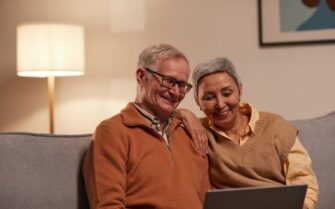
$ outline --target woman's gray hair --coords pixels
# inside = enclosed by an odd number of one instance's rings
[[[179,50],[173,46],[172,46],[168,44],[156,44],[158,45],[153,45],[143,50],[139,56],[137,67],[140,68],[148,67],[149,68],[153,67],[155,68],[151,70],[157,70],[158,65],[162,62],[166,60],[174,58],[179,59],[177,58],[184,59],[189,64],[188,60],[184,54]]]
[[[197,65],[193,71],[192,79],[195,88],[194,92],[196,100],[197,99],[199,84],[202,78],[209,75],[220,72],[225,72],[231,76],[234,80],[238,87],[239,92],[242,85],[242,83],[240,77],[236,71],[234,66],[232,62],[227,58],[223,57],[219,57],[212,59],[207,62],[204,62]]]

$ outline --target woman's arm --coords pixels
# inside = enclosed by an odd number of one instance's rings
[[[297,136],[295,143],[290,152],[288,156],[287,161],[284,165],[284,171],[286,174],[286,182],[288,185],[293,184],[299,184],[304,183],[308,186],[305,199],[304,205],[304,209],[314,209],[318,198],[319,189],[316,177],[312,168],[312,164],[311,159],[307,151],[303,146]]]
[[[208,139],[206,133],[206,128],[202,125],[200,121],[194,113],[189,110],[182,108],[175,110],[175,117],[181,120],[185,127],[188,133],[190,134],[193,141],[198,152],[204,156],[208,154]]]

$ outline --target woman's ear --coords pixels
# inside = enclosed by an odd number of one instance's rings
[[[194,94],[194,98],[196,103],[201,111],[202,111],[202,108],[201,108],[198,95]]]
[[[240,97],[240,101],[243,93],[243,87],[244,86],[240,85],[239,91]]]

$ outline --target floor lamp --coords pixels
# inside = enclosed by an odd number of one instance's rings
[[[48,78],[48,92],[49,114],[49,130],[52,135],[54,132],[54,113],[55,91],[55,77],[64,76],[79,76],[84,74],[85,47],[84,46],[84,30],[82,26],[66,24],[22,24],[17,27],[17,75],[25,77],[43,77]]]

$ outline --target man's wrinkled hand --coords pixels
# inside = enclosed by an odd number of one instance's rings
[[[190,135],[194,143],[197,150],[201,155],[206,156],[208,153],[208,138],[206,132],[206,128],[202,125],[200,121],[195,114],[190,111],[186,109],[177,109],[176,114],[175,112],[175,117],[179,118],[183,123],[187,131]]]

